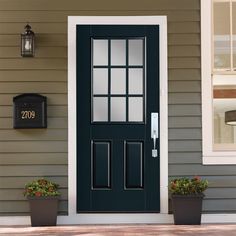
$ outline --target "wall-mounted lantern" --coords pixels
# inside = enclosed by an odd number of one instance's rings
[[[34,55],[34,47],[35,35],[33,31],[32,32],[31,27],[28,23],[25,27],[25,33],[24,31],[21,35],[21,56],[24,57],[33,57]]]

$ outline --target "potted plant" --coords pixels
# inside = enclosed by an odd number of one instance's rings
[[[198,176],[194,176],[196,177],[190,178],[184,177],[171,180],[169,187],[169,191],[170,190],[175,224],[182,225],[184,224],[189,225],[197,225],[201,224],[201,220],[202,202],[204,196],[203,192],[207,189],[208,185],[208,180],[203,180]]]
[[[23,193],[27,198],[29,200],[31,217],[31,225],[34,226],[55,226],[57,220],[58,202],[60,194],[58,190],[59,185],[43,178],[40,179],[36,180],[35,180],[25,185],[25,188]]]

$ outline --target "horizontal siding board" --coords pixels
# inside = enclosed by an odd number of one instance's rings
[[[177,57],[173,58],[169,58],[168,63],[168,68],[173,69],[179,68],[183,69],[188,68],[186,69],[191,68],[198,68],[200,69],[201,64],[200,57],[179,58],[175,58]]]
[[[118,2],[113,2],[106,0],[101,0],[97,3],[91,0],[87,1],[70,0],[69,3],[64,1],[51,0],[51,1],[44,0],[38,1],[33,1],[35,2],[30,4],[29,0],[21,0],[20,2],[16,0],[1,0],[0,5],[0,10],[61,10],[73,10],[77,9],[82,10],[97,10],[95,11],[104,10],[144,10],[165,9],[172,10],[179,9],[183,10],[192,9],[200,9],[200,2],[197,0],[177,0],[179,1],[171,0],[162,0],[154,1],[150,0],[142,1],[136,1],[134,5],[132,1],[128,1],[122,0]]]
[[[67,95],[68,94],[53,94],[45,93],[41,95],[43,95],[47,97],[47,104],[50,105],[67,105],[68,100]],[[9,106],[13,104],[13,97],[14,97],[20,94],[0,94],[0,105]]]
[[[196,152],[201,150],[201,141],[197,140],[176,140],[174,141],[169,141],[168,143],[169,148],[169,152]],[[184,169],[186,167],[180,166],[180,168]]]
[[[34,32],[37,32],[37,34],[43,34],[41,33],[52,34],[66,34],[67,32],[67,23],[43,23],[39,22],[41,23],[36,23],[30,24]],[[21,23],[0,23],[0,34],[20,34],[23,30],[24,32],[24,25]]]
[[[29,208],[29,204],[28,201],[24,200],[26,201],[2,201],[0,205],[0,214],[3,213],[19,213],[20,216],[21,214],[22,213],[28,213],[30,212]],[[68,208],[68,206],[67,201],[61,201],[60,200],[58,209],[59,213],[62,212],[66,212]]]
[[[206,199],[236,199],[236,188],[209,188],[205,191]]]
[[[43,33],[45,34],[39,34],[37,31],[37,48],[39,48],[47,46],[47,47],[50,46],[57,47],[55,46],[62,47],[66,47],[67,45],[67,34],[56,34],[48,33],[50,34]],[[20,47],[19,37],[19,33],[15,33],[17,34],[7,34],[1,35],[0,33],[0,46],[13,46]],[[22,26],[21,27],[22,29]]]
[[[171,92],[173,93],[169,93],[168,99],[168,103],[173,105],[176,104],[201,104],[201,94],[196,92],[192,93],[188,92],[183,93],[179,92]],[[172,86],[174,85],[169,85]],[[177,89],[179,89],[178,87]]]
[[[0,166],[0,174],[1,178],[3,176],[18,176],[16,177],[25,176],[36,176],[40,177],[49,176],[67,176],[67,166],[65,165],[27,165],[15,166],[12,165],[8,166]]]
[[[42,164],[51,165],[65,165],[69,162],[68,161],[67,153],[3,153],[5,154],[0,154],[0,164],[3,165],[44,165]]]
[[[28,142],[20,141],[9,141],[5,142],[0,142],[0,153],[17,153],[34,152],[38,153],[57,152],[67,152],[67,142],[65,141],[39,141],[41,142],[33,141],[26,141]]]
[[[200,81],[201,79],[201,71],[198,69],[191,69],[186,68],[182,69],[169,69],[168,72],[168,80],[170,81],[174,80],[187,81],[191,81],[195,80]]]
[[[196,129],[190,128],[192,129],[169,129],[169,130],[168,134],[169,140],[175,141],[173,140],[201,140],[202,136],[201,130],[200,129]]]
[[[185,33],[200,33],[200,22],[169,22],[168,25],[168,33]]]
[[[236,188],[236,176],[224,176],[221,175],[217,176],[207,176],[206,178],[208,179],[209,183],[209,185],[213,188]]]
[[[38,58],[67,58],[67,48],[65,47],[42,47],[38,48],[37,46],[37,50],[35,52],[35,57]],[[0,58],[21,58],[20,49],[20,47],[10,46],[12,47],[0,47]]]
[[[168,156],[169,160],[168,158],[170,164],[183,164],[181,163],[190,164],[201,164],[202,162],[202,153],[200,152],[193,152],[189,153],[183,152],[179,152],[175,153],[169,153]]]
[[[46,129],[36,129],[38,130],[33,129],[29,130],[31,129],[23,130],[17,129],[17,131],[13,131],[12,129],[13,127],[13,123],[12,114],[7,118],[0,118],[0,129],[2,134],[5,133],[9,132],[9,137],[12,137],[13,139],[13,135],[19,134],[18,137],[22,134],[24,136],[28,134],[29,133],[35,133],[35,135],[40,135],[42,132],[45,136],[46,134],[49,138],[54,132],[49,129],[67,129],[68,125],[68,123],[67,118],[49,117],[47,120],[48,121],[47,130],[50,130],[48,131],[44,130]],[[61,134],[66,131],[60,130]],[[5,136],[0,136],[0,137],[4,137]],[[0,110],[2,109],[0,106]],[[33,135],[31,138],[33,139]]]
[[[196,165],[185,164],[185,165],[184,169],[182,165],[171,165],[173,164],[169,165],[169,169],[170,175],[176,176],[193,175],[197,175],[206,176],[206,178],[208,178],[207,176],[218,176],[216,175],[223,176],[229,176],[236,175],[236,166],[234,165],[229,165],[221,166],[215,165],[211,166],[199,165],[196,164]]]
[[[25,82],[23,81],[32,82],[44,82],[42,81],[51,82],[66,82],[67,80],[67,71],[63,70],[0,70],[0,82]]]
[[[168,57],[200,57],[200,53],[201,49],[200,50],[200,45],[195,45],[191,46],[187,45],[188,46],[178,45],[170,45],[168,48]]]
[[[0,93],[4,94],[9,93],[24,93],[28,92],[33,93],[66,93],[67,91],[67,83],[63,82],[0,82]]]
[[[185,116],[200,116],[201,112],[201,106],[199,105],[184,105],[180,104],[182,105],[169,105],[169,116],[183,116],[181,117],[185,118]]]
[[[24,186],[23,185],[21,189],[1,189],[0,192],[0,201],[22,201],[26,199],[23,195],[23,190]],[[65,189],[59,189],[60,193],[61,193],[60,200],[67,200],[68,198],[67,190]]]
[[[60,70],[65,69],[63,70],[67,69],[67,59],[62,59],[54,58],[48,59],[28,58],[24,59],[20,58],[18,59],[0,59],[0,70],[17,70],[21,69],[22,70],[35,70],[33,69],[40,70],[54,70],[58,69]]]
[[[52,140],[59,141],[67,141],[67,129],[36,129],[38,130],[30,129],[31,130],[25,129],[18,129],[12,130],[14,129],[10,129],[8,130],[0,130],[0,141],[31,141],[29,140],[36,141],[54,141]],[[1,118],[0,120],[0,125],[1,123]],[[1,153],[1,149],[0,151]]]
[[[198,33],[170,33],[168,30],[168,45],[200,45],[201,41],[200,34]]]
[[[176,117],[172,116],[174,117],[169,117],[168,120],[169,128],[201,128],[201,117],[190,117],[192,116],[186,117]]]
[[[207,199],[203,201],[203,211],[214,212],[220,212],[218,211],[225,212],[236,212],[236,199],[229,199],[209,200],[208,201]]]
[[[59,118],[63,117],[67,117],[68,109],[68,107],[66,106],[61,105],[63,106],[48,106],[47,113],[48,111],[48,117],[55,117]]]
[[[48,176],[44,175],[46,176],[30,176],[26,177],[16,176],[18,177],[12,176],[2,176],[0,179],[0,189],[19,188],[23,188],[21,187],[26,185],[25,184],[30,182],[38,178],[43,177],[58,184],[59,184],[60,188],[67,188],[68,184],[68,177],[66,176]]]
[[[53,118],[48,118],[48,128],[56,129],[57,128],[61,129],[66,128],[67,130],[68,126],[68,122],[67,117],[66,118],[58,117],[51,117]],[[66,116],[66,115],[65,113],[64,116]],[[62,116],[63,116],[63,115],[59,115]]]
[[[168,21],[200,21],[200,17],[199,10],[194,10],[196,9],[185,11],[187,10],[177,10],[173,11],[169,10],[151,10],[153,9],[145,10],[125,10],[121,11],[117,10],[111,10],[107,11],[99,10],[101,11],[93,10],[77,10],[65,11],[52,11],[54,10],[37,11],[31,10],[33,11],[4,11],[0,10],[0,22],[5,23],[11,23],[20,22],[24,23],[28,21],[28,22],[33,23],[42,22],[49,23],[47,22],[54,23],[62,23],[60,22],[67,23],[67,16],[95,15],[99,15],[103,16],[108,15],[137,15],[168,15]]]
[[[170,93],[173,92],[184,92],[182,93],[189,92],[201,92],[201,82],[199,81],[169,81],[168,85],[168,89]]]

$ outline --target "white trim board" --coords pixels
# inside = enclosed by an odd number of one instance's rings
[[[174,224],[173,215],[169,214],[138,214],[134,215],[134,214],[129,215],[121,214],[92,214],[83,214],[79,216],[58,216],[57,221],[57,225],[75,225],[88,224],[86,225],[93,224],[135,224],[140,223],[146,224],[144,223],[155,224]],[[201,223],[203,224],[207,224],[226,223],[224,224],[232,223],[236,223],[236,214],[202,214],[202,218]],[[0,216],[0,226],[24,225],[30,225],[30,216]]]
[[[77,194],[76,187],[77,186],[76,179],[77,174],[76,171],[76,98],[76,25],[87,25],[106,24],[115,25],[119,24],[126,25],[159,25],[160,29],[160,109],[160,138],[160,195],[161,213],[168,213],[168,135],[167,92],[167,20],[166,16],[77,16],[69,16],[68,19],[68,154],[69,158],[68,163],[68,185],[69,189],[68,196],[68,208],[69,218],[78,220],[77,224],[83,218],[90,217],[90,223],[94,223],[100,219],[102,219],[101,223],[109,223],[111,219],[111,214],[90,214],[88,216],[76,213],[76,195]],[[128,214],[122,219],[131,220],[134,224],[137,217],[142,218],[139,223],[144,222],[148,223],[145,219],[145,214]],[[112,214],[112,219],[118,218],[123,214]],[[156,214],[154,214],[149,218],[150,222],[156,218]]]

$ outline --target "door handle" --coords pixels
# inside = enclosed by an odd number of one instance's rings
[[[151,137],[153,140],[153,146],[152,153],[152,157],[156,158],[158,153],[157,150],[156,145],[156,141],[158,137],[158,132],[159,118],[159,114],[154,112],[152,113],[151,114]]]

